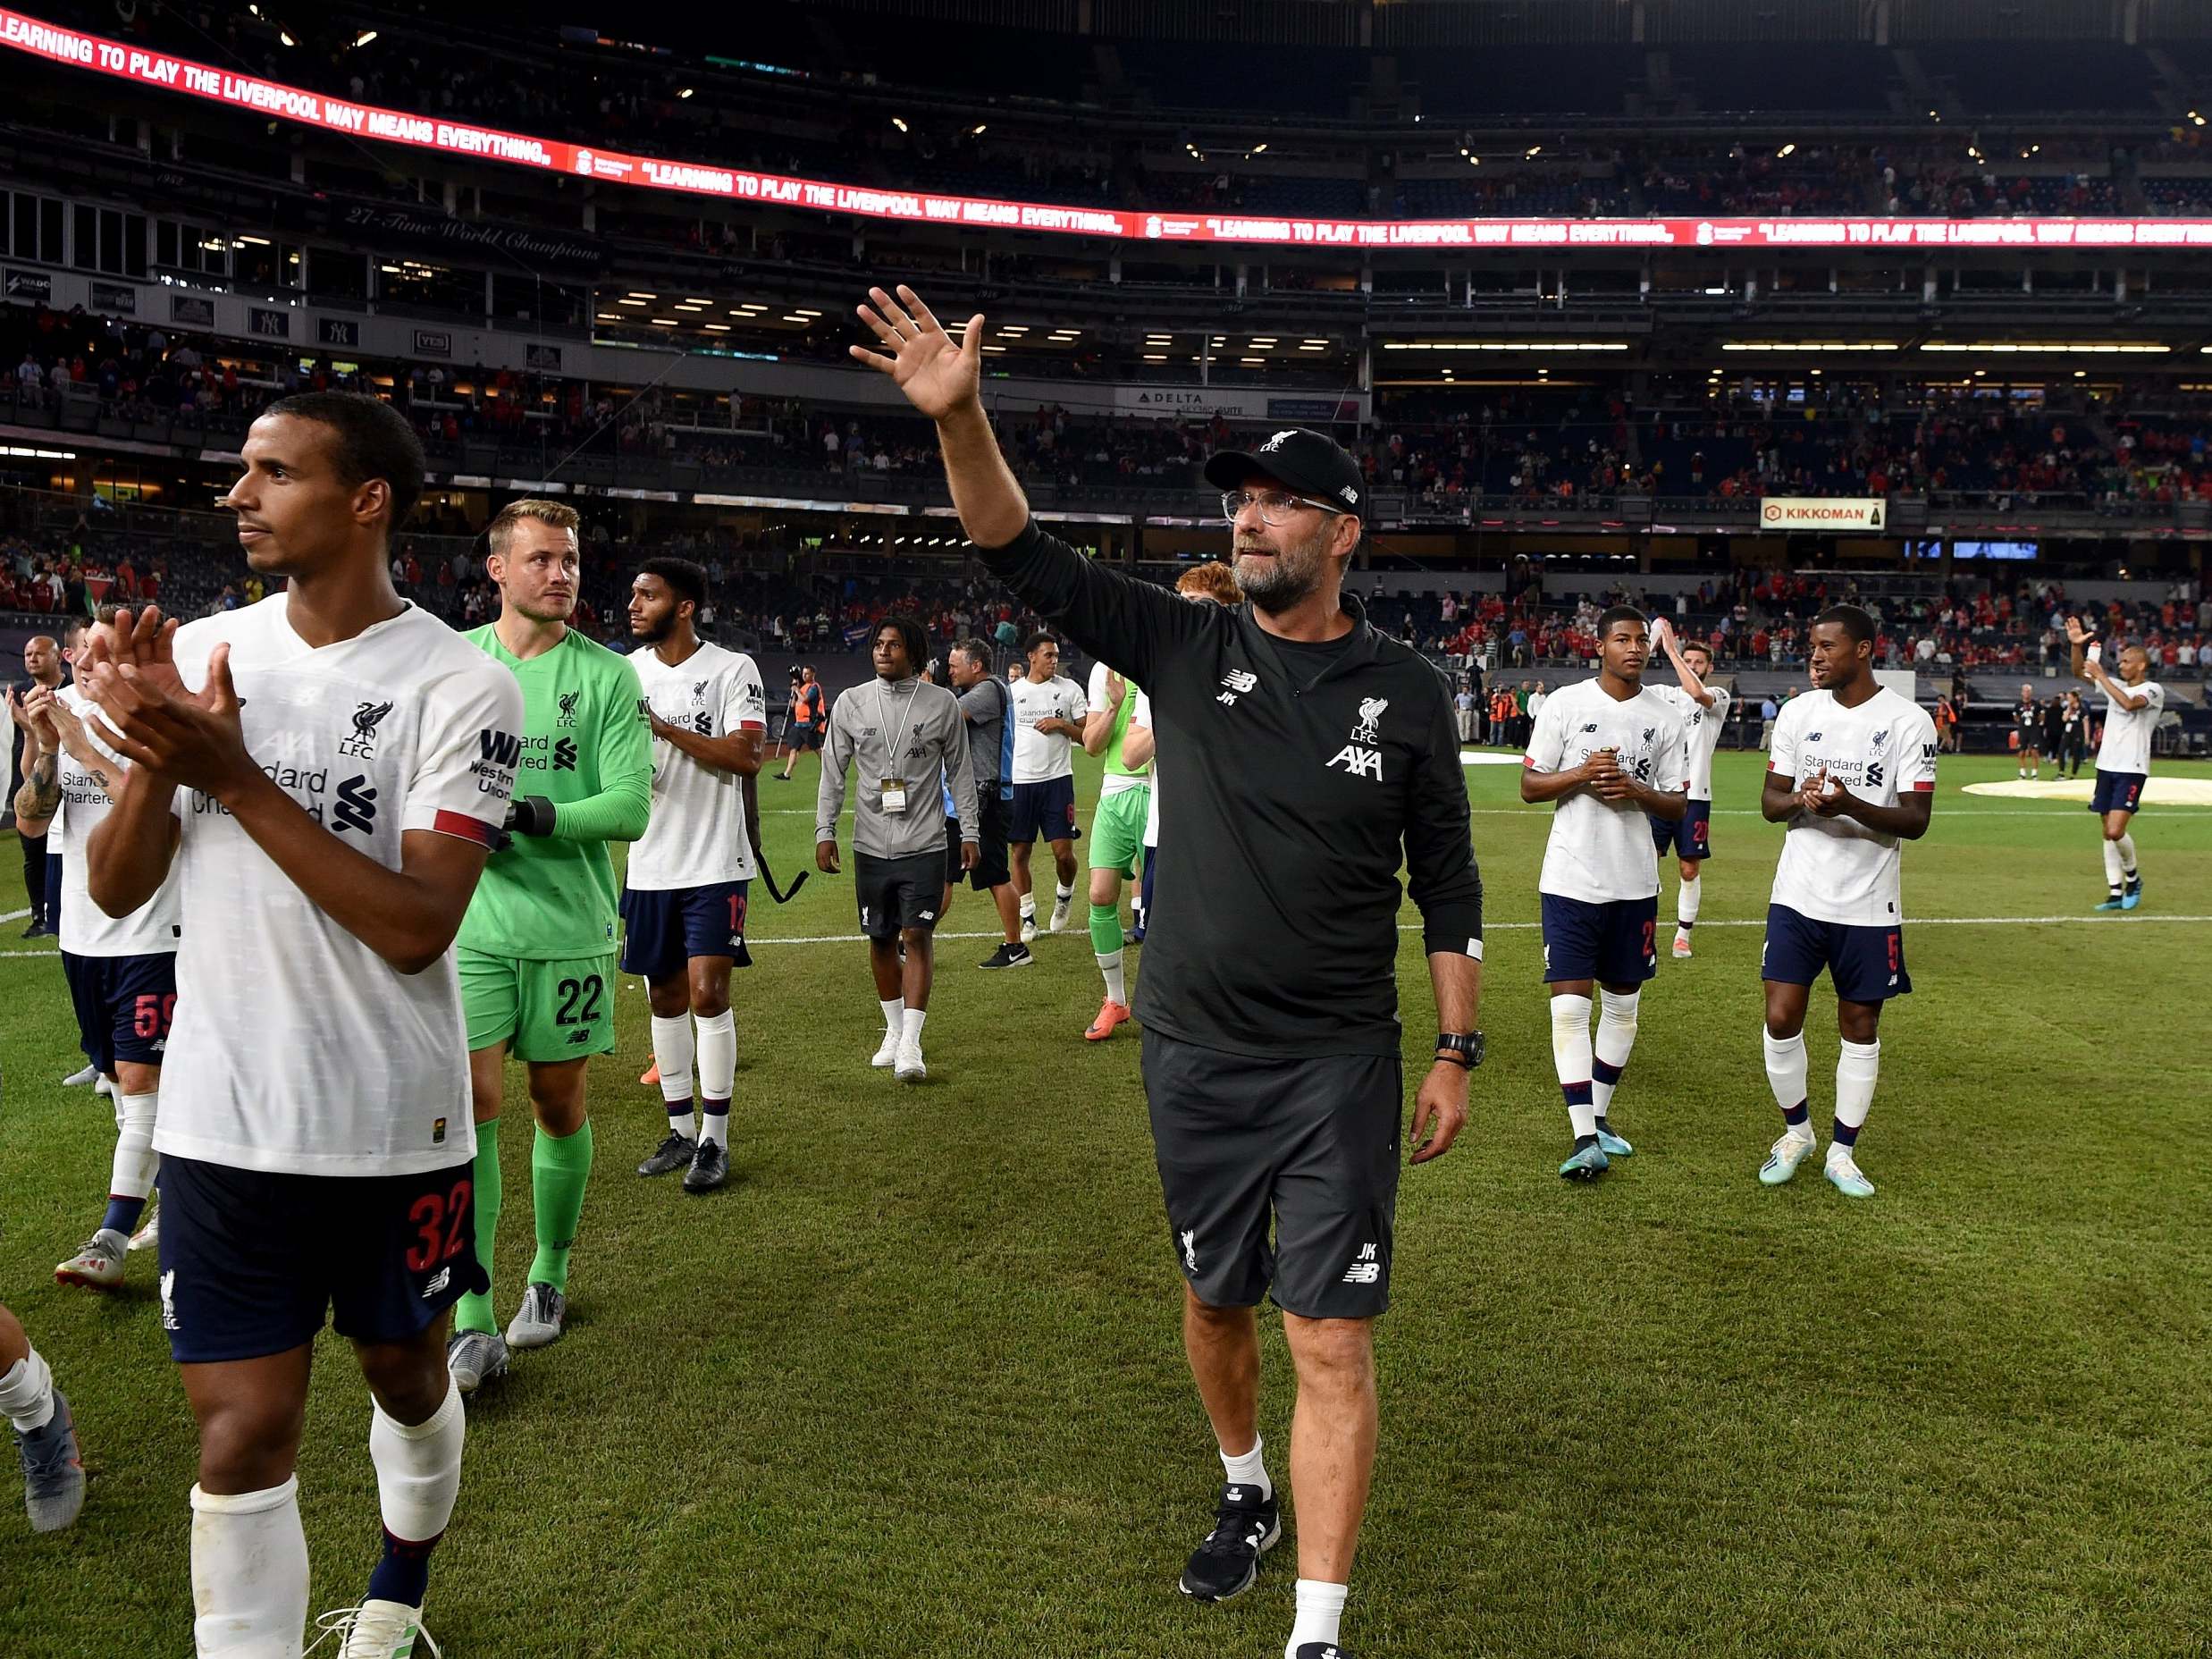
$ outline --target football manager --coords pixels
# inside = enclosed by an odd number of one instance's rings
[[[1176,781],[1164,802],[1157,900],[1166,914],[1207,918],[1149,944],[1136,998],[1146,1090],[1173,1253],[1186,1282],[1184,1343],[1225,1471],[1212,1529],[1189,1560],[1180,1587],[1208,1601],[1240,1594],[1282,1532],[1280,1511],[1257,1432],[1257,1303],[1269,1293],[1281,1309],[1298,1385],[1289,1474],[1297,1499],[1297,1611],[1285,1659],[1350,1659],[1338,1633],[1378,1434],[1371,1324],[1388,1306],[1404,1082],[1395,973],[1401,863],[1418,908],[1438,1015],[1434,1061],[1417,1088],[1408,1141],[1414,1164],[1445,1153],[1465,1122],[1470,1070],[1480,1062],[1481,898],[1450,686],[1428,661],[1371,627],[1341,577],[1360,541],[1367,486],[1352,458],[1325,435],[1294,428],[1207,462],[1231,530],[1240,608],[1199,605],[1096,564],[1039,528],[997,444],[978,395],[983,317],[972,316],[956,343],[909,288],[858,307],[880,348],[852,347],[936,425],[955,509],[987,566],[1057,627],[1148,690],[1162,770]]]

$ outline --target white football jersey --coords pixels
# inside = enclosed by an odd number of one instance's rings
[[[1039,782],[1072,775],[1072,738],[1064,734],[1045,734],[1034,729],[1037,720],[1050,718],[1081,722],[1089,710],[1082,689],[1066,677],[1056,675],[1039,685],[1024,675],[1012,683],[1012,719],[1016,722],[1012,781],[1016,784]]]
[[[402,973],[313,903],[214,797],[180,788],[172,805],[182,826],[174,874],[183,924],[176,966],[178,1001],[167,1049],[156,1146],[162,1153],[257,1170],[337,1176],[416,1175],[467,1163],[475,1150],[466,1027],[452,952],[417,974]],[[185,625],[175,636],[175,666],[189,690],[205,686],[211,648],[228,641],[247,749],[261,770],[341,844],[390,869],[401,868],[403,835],[425,830],[491,845],[511,797],[525,710],[514,675],[415,605],[349,640],[313,648],[291,628],[282,591],[260,602]]]
[[[1542,773],[1573,770],[1601,749],[1614,749],[1622,770],[1637,781],[1665,794],[1686,790],[1687,759],[1685,728],[1675,710],[1649,688],[1622,702],[1606,695],[1595,678],[1551,692],[1535,721],[1523,764]],[[1636,802],[1607,802],[1588,789],[1577,789],[1556,801],[1539,883],[1541,892],[1594,904],[1651,897],[1658,892],[1657,858],[1648,816]]]
[[[2141,709],[2128,710],[2107,693],[2103,730],[2096,762],[2098,771],[2147,775],[2150,769],[2151,737],[2158,718],[2166,704],[2165,687],[2148,678],[2141,684],[2125,687],[2129,694],[2148,699]]]
[[[1653,693],[1673,708],[1686,728],[1688,757],[1687,792],[1691,800],[1710,803],[1712,799],[1712,761],[1732,703],[1728,690],[1713,685],[1706,688],[1713,702],[1708,709],[1678,685],[1653,686]]]
[[[1800,787],[1822,771],[1853,795],[1875,805],[1894,806],[1907,794],[1935,789],[1938,740],[1931,718],[1914,703],[1884,687],[1855,708],[1846,708],[1828,691],[1812,691],[1787,703],[1776,720],[1770,749],[1769,769]],[[1772,901],[1818,921],[1863,926],[1893,926],[1901,920],[1901,839],[1870,829],[1846,814],[1823,819],[1802,812],[1789,821],[1772,890]]]
[[[658,737],[654,739],[652,815],[645,834],[630,849],[625,880],[635,890],[672,890],[753,878],[757,867],[744,819],[741,780],[736,774],[707,767]],[[676,665],[669,665],[650,647],[631,653],[648,705],[660,720],[705,736],[720,737],[741,730],[765,731],[765,692],[756,664],[750,655],[702,642],[693,654]]]
[[[63,855],[60,949],[81,956],[118,957],[176,952],[181,922],[174,870],[146,904],[124,918],[111,918],[92,901],[88,893],[88,839],[114,805],[105,780],[120,789],[126,765],[101,739],[102,719],[83,692],[72,684],[57,693],[57,700],[86,724],[88,738],[108,762],[97,774],[63,747],[56,774],[68,815],[58,815],[49,833],[49,849]]]

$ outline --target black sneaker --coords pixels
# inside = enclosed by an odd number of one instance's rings
[[[729,1164],[722,1143],[702,1139],[698,1143],[689,1168],[685,1175],[682,1184],[686,1192],[698,1194],[720,1187],[727,1182]]]
[[[27,939],[33,939],[55,936],[55,931],[42,922],[35,921],[21,933],[21,938]]]
[[[657,1176],[688,1167],[693,1160],[694,1143],[692,1138],[680,1133],[671,1131],[654,1153],[637,1166],[637,1173],[643,1176]]]
[[[978,965],[983,969],[989,970],[1031,966],[1035,960],[1033,954],[1026,944],[1018,943],[1002,944],[991,957]]]
[[[1280,1540],[1282,1530],[1279,1502],[1274,1496],[1260,1497],[1257,1486],[1227,1483],[1223,1489],[1213,1529],[1190,1557],[1179,1584],[1182,1593],[1204,1601],[1225,1601],[1243,1592],[1254,1583],[1260,1556]]]

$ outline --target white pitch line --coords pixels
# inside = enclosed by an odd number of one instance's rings
[[[2057,914],[2037,916],[1921,917],[1907,919],[1908,928],[1955,925],[1999,926],[2082,923],[2123,925],[2152,923],[2212,924],[2212,914]],[[748,935],[748,946],[793,946],[864,943],[867,935],[838,935],[771,937]],[[1765,927],[1764,918],[1705,919],[1696,925],[1707,929]],[[959,940],[1004,939],[1002,931],[938,931],[932,936],[938,939]],[[1485,932],[1539,931],[1540,922],[1486,922]],[[0,951],[0,959],[57,959],[58,951]],[[1421,924],[1399,924],[1398,932],[1421,932]],[[1080,937],[1078,931],[1071,929],[1068,937]]]

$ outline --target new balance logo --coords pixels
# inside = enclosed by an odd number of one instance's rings
[[[1222,686],[1240,694],[1248,694],[1257,688],[1257,679],[1256,674],[1242,669],[1232,669],[1223,675],[1219,682]]]
[[[1348,1268],[1342,1278],[1342,1283],[1366,1285],[1378,1283],[1382,1270],[1376,1244],[1369,1243],[1361,1246],[1358,1258]]]
[[[1367,777],[1377,781],[1383,781],[1382,759],[1380,750],[1349,743],[1326,762],[1327,768],[1336,768],[1341,764],[1349,774]]]
[[[493,762],[500,768],[511,771],[518,765],[521,744],[516,736],[486,728],[479,728],[480,758]]]
[[[377,790],[368,787],[366,778],[357,775],[341,781],[337,789],[337,798],[332,808],[332,815],[340,830],[350,830],[364,835],[372,833],[376,812]]]
[[[450,1285],[451,1271],[450,1267],[441,1267],[425,1284],[421,1294],[422,1299],[428,1300],[442,1293]]]

